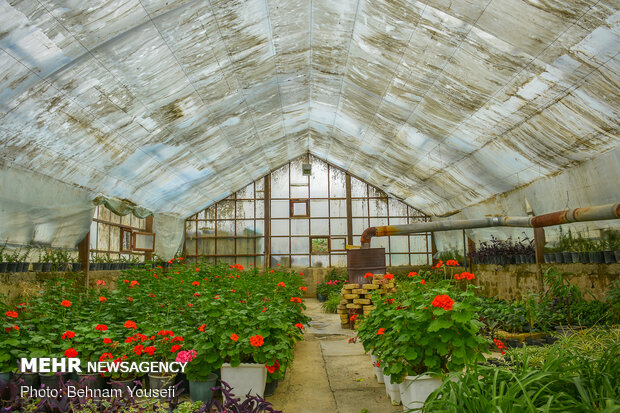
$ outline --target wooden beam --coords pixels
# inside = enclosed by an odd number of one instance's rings
[[[153,226],[154,218],[151,214],[151,216],[148,216],[145,220],[145,232],[153,233]],[[152,260],[153,256],[153,252],[145,252],[145,260],[150,261],[148,260]]]
[[[265,231],[264,248],[265,248],[264,252],[265,268],[270,266],[270,225],[271,221],[270,204],[271,199],[270,182],[270,178],[271,174],[267,174],[264,178],[264,233]]]
[[[345,174],[346,196],[347,232],[347,244],[352,245],[354,244],[353,237],[352,212],[351,187],[351,176],[347,173]]]
[[[536,257],[536,261],[537,267],[544,263],[544,246],[546,241],[545,236],[544,228],[540,227],[541,228],[534,228],[534,237]]]
[[[82,266],[82,270],[85,275],[85,289],[89,289],[89,267],[90,259],[89,261],[90,255],[90,230],[86,235],[84,239],[78,244],[78,248],[79,260]]]

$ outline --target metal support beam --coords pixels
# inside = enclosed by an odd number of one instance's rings
[[[84,238],[78,245],[79,260],[82,266],[82,270],[85,275],[85,289],[89,289],[89,266],[90,260],[89,262],[90,254],[90,230]]]

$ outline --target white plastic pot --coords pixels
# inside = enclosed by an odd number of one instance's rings
[[[371,352],[371,358],[373,366],[374,372],[376,376],[378,383],[384,383],[383,372],[383,367],[377,367],[376,365],[377,359]]]
[[[386,390],[386,394],[390,397],[393,406],[399,405],[401,402],[400,388],[398,383],[391,383],[391,378],[383,373],[383,377]]]
[[[401,397],[404,410],[421,408],[428,397],[432,392],[440,386],[442,382],[440,378],[436,378],[425,374],[417,376],[406,376],[402,383],[399,384],[400,397]]]
[[[263,364],[249,363],[241,363],[238,367],[233,367],[228,363],[224,363],[221,368],[221,380],[227,383],[232,387],[232,391],[235,396],[239,397],[243,400],[248,393],[263,397],[267,376],[267,372],[266,368]]]

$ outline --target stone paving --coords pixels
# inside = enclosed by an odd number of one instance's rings
[[[315,299],[306,299],[307,308],[306,313],[313,320],[305,330],[304,341],[297,343],[293,364],[287,372],[285,380],[280,382],[275,394],[267,399],[275,408],[287,413],[387,413],[402,412],[402,406],[392,406],[383,384],[378,383],[375,377],[369,355],[365,354],[361,343],[348,343],[349,338],[355,337],[354,331],[341,329],[338,314],[327,314],[322,311],[320,303]]]

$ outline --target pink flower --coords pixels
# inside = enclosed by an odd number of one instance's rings
[[[175,362],[187,363],[190,362],[195,358],[197,354],[195,350],[190,350],[181,351],[177,354]]]

